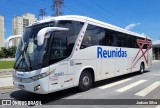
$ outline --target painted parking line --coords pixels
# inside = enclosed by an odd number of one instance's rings
[[[119,92],[123,92],[128,90],[134,87],[147,81],[148,80],[140,80],[138,81],[124,87],[117,90],[115,91]]]
[[[159,105],[154,108],[160,108],[160,105]]]
[[[150,93],[151,92],[155,89],[160,86],[160,82],[158,81],[152,84],[146,88],[135,94],[135,95],[139,96],[143,96],[143,97]]]
[[[130,80],[131,80],[131,78],[127,78],[129,79],[126,79],[116,82],[109,84],[99,87],[97,88],[102,89],[106,89],[110,87],[117,86],[115,85],[121,84]]]

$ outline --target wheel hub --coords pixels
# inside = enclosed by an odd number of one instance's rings
[[[89,77],[85,76],[83,79],[83,84],[85,85],[89,85]]]

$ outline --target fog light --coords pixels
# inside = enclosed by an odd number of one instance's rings
[[[40,89],[40,85],[38,85],[34,87],[34,91],[36,91]]]

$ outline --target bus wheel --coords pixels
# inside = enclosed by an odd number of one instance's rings
[[[141,63],[140,67],[140,71],[139,71],[141,74],[144,73],[144,63]]]
[[[80,77],[78,89],[81,91],[84,91],[89,90],[92,84],[92,77],[89,71],[83,71]]]

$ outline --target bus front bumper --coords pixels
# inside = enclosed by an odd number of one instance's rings
[[[28,83],[22,83],[24,82],[15,81],[13,78],[13,82],[14,86],[22,90],[28,91],[33,93],[42,94],[48,94],[48,83],[47,83],[49,78],[47,77],[40,79],[36,81]]]

